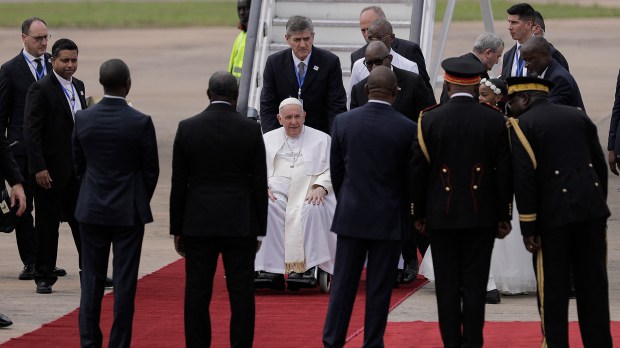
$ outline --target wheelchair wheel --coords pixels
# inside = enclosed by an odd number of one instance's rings
[[[329,293],[330,292],[331,284],[331,278],[332,276],[328,273],[324,271],[319,269],[318,281],[321,292],[325,293]]]

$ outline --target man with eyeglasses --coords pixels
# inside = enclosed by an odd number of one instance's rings
[[[25,19],[21,27],[23,48],[18,55],[3,64],[0,68],[0,132],[6,135],[16,162],[22,175],[26,179],[24,186],[27,199],[27,210],[20,219],[16,227],[16,237],[19,254],[24,266],[18,277],[21,280],[32,280],[34,275],[36,252],[36,234],[32,216],[33,202],[32,181],[28,169],[28,163],[23,134],[23,120],[26,95],[31,84],[52,72],[51,57],[46,51],[48,42],[51,36],[43,19],[36,17]],[[54,273],[58,276],[67,275],[64,269],[56,268]]]
[[[395,37],[391,23],[385,19],[378,19],[372,23],[368,29],[368,42],[381,41],[390,51],[390,55],[392,55],[392,65],[400,69],[406,70],[414,73],[419,74],[419,71],[417,63],[405,58],[396,52],[390,47]],[[353,65],[350,82],[349,90],[360,81],[369,76],[370,73],[364,64],[364,58],[359,58]]]
[[[308,17],[300,16],[291,16],[287,22],[285,38],[290,48],[273,54],[269,56],[265,65],[263,77],[263,86],[260,99],[260,120],[262,129],[264,133],[280,127],[277,119],[278,107],[281,101],[289,97],[295,97],[301,101],[306,114],[305,124],[330,135],[331,125],[336,115],[346,111],[347,98],[342,79],[342,71],[339,58],[334,54],[326,50],[314,46],[314,25]]]
[[[414,62],[418,65],[419,73],[422,78],[429,89],[432,89],[430,82],[430,78],[427,72],[425,61],[421,48],[417,43],[395,37],[391,44],[391,48],[399,54],[408,59]],[[366,42],[366,45],[351,53],[351,70],[356,61],[364,57],[366,48],[369,41],[368,38],[368,31],[371,24],[378,19],[386,19],[386,15],[380,6],[372,5],[364,8],[360,13],[359,22],[360,30]]]

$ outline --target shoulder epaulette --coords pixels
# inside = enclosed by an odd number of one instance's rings
[[[518,119],[510,117],[508,121],[514,130],[519,140],[523,146],[530,158],[532,162],[533,168],[536,169],[537,167],[537,161],[533,150],[529,142],[525,136],[519,125]]]
[[[492,105],[486,102],[482,102],[479,104],[481,104],[488,107],[500,112],[502,112],[502,110],[496,106],[494,105]]]
[[[442,104],[437,103],[439,104],[435,104],[426,108],[422,110],[421,109],[420,116],[423,113],[425,113],[438,107],[442,105]]]

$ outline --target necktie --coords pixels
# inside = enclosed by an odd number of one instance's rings
[[[36,70],[37,80],[41,79],[43,76],[43,66],[41,62],[41,58],[37,58],[35,59],[36,65]]]
[[[519,77],[523,75],[524,60],[520,52],[521,46],[519,46],[516,53],[517,55],[517,65],[518,63],[517,70],[517,76]]]
[[[302,81],[304,77],[305,71],[305,64],[304,62],[300,62],[298,65],[298,73],[299,83],[302,84]]]

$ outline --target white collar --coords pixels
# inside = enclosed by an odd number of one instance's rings
[[[52,70],[57,79],[64,85],[67,86],[72,84],[72,80],[67,80],[63,78],[59,75],[53,70]]]
[[[296,57],[292,50],[291,51],[291,52],[294,62],[295,67],[298,67],[300,62],[304,62],[305,66],[307,67],[310,65],[308,64],[312,53],[312,50],[310,53],[306,58],[304,61],[303,59],[303,61]]]
[[[29,53],[24,49],[22,51],[25,56],[32,62],[35,62],[35,58],[36,59],[40,58],[41,59],[43,64],[45,64],[44,54],[38,57],[35,57]]]

